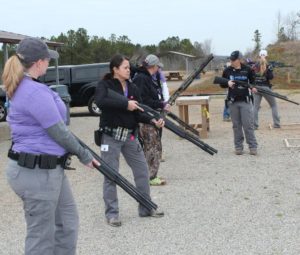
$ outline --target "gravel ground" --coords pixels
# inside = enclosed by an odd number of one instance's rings
[[[260,113],[261,125],[256,133],[259,145],[259,156],[250,156],[248,152],[241,156],[234,155],[231,123],[222,122],[223,98],[212,98],[210,104],[211,130],[205,142],[219,150],[217,155],[211,156],[188,142],[177,137],[168,131],[164,131],[163,140],[166,162],[161,164],[160,175],[167,179],[167,186],[151,188],[152,198],[165,212],[165,218],[138,218],[136,202],[119,188],[120,216],[124,225],[119,228],[112,228],[105,223],[102,195],[102,185],[103,177],[98,171],[86,169],[75,159],[72,164],[78,170],[67,172],[79,210],[81,222],[77,253],[85,255],[112,254],[239,254],[300,254],[300,202],[299,149],[287,149],[283,142],[283,138],[300,138],[300,126],[284,127],[278,130],[270,130],[268,125],[271,121],[271,111],[264,100]],[[0,215],[1,219],[0,232],[0,254],[22,254],[25,232],[22,204],[7,184],[4,171],[7,160],[5,155],[9,146],[9,142],[2,142],[0,148]],[[93,148],[98,150],[92,141],[93,130],[98,126],[97,117],[90,117],[82,108],[72,109],[71,130]],[[300,118],[298,106],[282,101],[278,101],[282,124],[300,123]],[[131,172],[122,158],[121,163],[121,173],[132,182]],[[199,109],[192,108],[192,119],[196,120]],[[292,94],[290,98],[300,101],[300,94]]]

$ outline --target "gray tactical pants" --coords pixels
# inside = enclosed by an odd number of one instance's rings
[[[136,187],[144,196],[150,199],[150,195],[149,176],[148,168],[142,147],[136,139],[131,140],[129,137],[125,142],[115,140],[115,139],[105,134],[102,135],[101,155],[102,159],[113,168],[119,172],[119,163],[120,153],[122,153],[127,163],[132,170]],[[119,216],[119,212],[117,192],[116,184],[105,177],[104,180],[103,192],[103,196],[105,204],[105,215],[107,219]],[[139,205],[139,215],[143,216],[149,214],[149,210],[141,205]]]
[[[25,243],[25,255],[74,255],[76,252],[76,247],[79,223],[77,210],[68,180],[63,169],[59,166],[55,169],[48,170],[36,168],[30,169],[19,166],[16,161],[10,160],[6,171],[7,179],[11,187],[22,200],[25,214],[25,218],[27,226],[27,233]]]
[[[244,135],[245,135],[247,144],[248,144],[250,150],[251,149],[256,149],[257,147],[257,143],[254,132],[253,115],[253,107],[251,103],[247,103],[242,101],[237,101],[239,102],[233,102],[235,103],[229,105],[233,126],[234,140],[234,145],[236,150],[243,150]]]
[[[276,100],[275,98],[269,95],[264,95],[260,93],[255,93],[254,96],[254,127],[258,128],[259,124],[258,123],[258,113],[260,106],[262,98],[263,97],[265,98],[271,108],[272,112],[273,124],[274,127],[280,127],[280,117],[279,117],[277,105]],[[270,87],[264,86],[263,88],[269,91],[272,91]]]

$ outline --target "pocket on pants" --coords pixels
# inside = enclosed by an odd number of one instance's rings
[[[41,193],[37,194],[26,190],[23,198],[24,208],[25,217],[27,225],[27,235],[34,239],[37,238],[45,238],[41,233],[47,233],[50,229],[47,230],[48,226],[54,224],[55,207],[56,203],[55,201],[51,200],[52,196],[47,193]]]
[[[9,180],[11,180],[16,179],[20,173],[21,169],[21,167],[17,165],[16,161],[14,161],[10,160],[8,166],[6,170],[6,176],[9,182]]]
[[[58,199],[54,192],[44,192],[42,191],[38,192],[30,191],[26,190],[24,193],[24,197],[23,198],[25,215],[32,216],[40,216],[41,219],[45,220],[49,220],[49,216],[53,213],[54,213],[56,208],[56,204]]]
[[[6,173],[7,177],[7,179],[16,179],[18,176],[20,172],[20,169],[16,168],[9,168]]]

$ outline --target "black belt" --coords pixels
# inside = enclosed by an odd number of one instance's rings
[[[252,97],[250,96],[234,96],[233,98],[229,98],[229,102],[230,101],[234,103],[235,102],[244,102],[248,103],[252,102]]]
[[[247,97],[245,96],[236,96],[235,98],[234,96],[234,101],[237,102],[243,102],[241,101],[247,102]]]
[[[40,169],[55,169],[57,165],[62,165],[60,166],[64,167],[69,155],[67,153],[63,156],[59,156],[44,154],[38,155],[27,153],[22,153],[24,152],[19,153],[14,151],[10,149],[8,152],[8,157],[13,160],[17,161],[20,166],[32,169],[34,169],[36,165],[38,165]]]

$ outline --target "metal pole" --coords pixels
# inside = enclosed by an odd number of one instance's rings
[[[58,59],[55,59],[55,63],[56,77],[56,85],[60,84],[59,83],[59,76],[58,63]],[[57,47],[53,48],[57,51]]]
[[[188,68],[189,70],[188,63],[188,58],[187,57],[185,58],[186,62],[186,77],[188,74]]]
[[[3,47],[4,61],[4,65],[8,59],[8,52],[7,43],[3,43]]]

